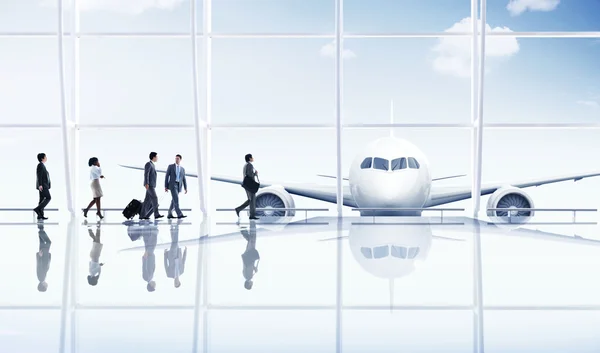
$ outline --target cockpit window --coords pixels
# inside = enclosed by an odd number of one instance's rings
[[[389,161],[386,159],[375,157],[373,163],[373,167],[374,169],[385,170],[389,170]]]
[[[406,158],[402,157],[402,158],[393,159],[391,163],[392,168],[390,169],[395,170],[406,169],[407,167],[407,163]]]
[[[411,247],[413,248],[409,248],[408,254],[408,258],[410,259],[414,259],[419,253],[419,248],[417,247]]]
[[[372,158],[370,157],[368,157],[364,159],[360,166],[362,170],[363,169],[367,169],[371,168],[372,164]]]
[[[412,157],[410,157],[409,156],[408,161],[409,168],[414,169],[419,169],[420,167],[420,165],[416,159]]]
[[[365,258],[371,259],[372,257],[372,252],[371,248],[366,247],[362,247],[361,250],[361,252]]]
[[[389,256],[389,247],[386,245],[382,246],[381,246],[373,248],[373,258],[377,259],[382,258]]]

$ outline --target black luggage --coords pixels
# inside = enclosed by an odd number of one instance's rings
[[[243,181],[242,186],[245,189],[251,192],[252,193],[257,193],[257,192],[260,187],[260,182],[258,182],[253,178],[246,176]]]
[[[137,215],[141,211],[142,203],[141,201],[134,199],[126,206],[122,213],[123,215],[126,219],[131,219]]]

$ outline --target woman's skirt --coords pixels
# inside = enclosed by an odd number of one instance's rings
[[[103,197],[103,194],[99,179],[93,179],[90,185],[92,190],[93,196],[93,198]]]

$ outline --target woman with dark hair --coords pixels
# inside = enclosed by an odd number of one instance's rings
[[[101,211],[101,198],[103,195],[102,189],[100,183],[100,179],[104,177],[101,170],[99,161],[97,157],[93,157],[89,159],[88,165],[90,166],[90,171],[91,187],[93,195],[93,199],[85,210],[83,210],[84,217],[87,218],[87,214],[91,207],[96,203],[97,209],[97,215],[101,220],[103,217]]]

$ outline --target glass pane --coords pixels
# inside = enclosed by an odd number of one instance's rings
[[[211,305],[220,305],[249,306],[256,305],[278,306],[285,305],[303,306],[320,305],[335,305],[336,291],[336,273],[337,243],[333,241],[318,241],[324,238],[332,238],[337,236],[336,230],[319,233],[314,233],[315,227],[325,228],[327,226],[307,225],[303,230],[301,226],[295,228],[299,231],[288,228],[282,233],[277,230],[269,231],[258,225],[254,231],[246,223],[234,228],[224,224],[216,227],[213,232],[215,236],[229,234],[228,240],[218,241],[216,240],[206,248],[209,252],[208,273],[208,288]],[[249,246],[254,246],[260,257],[258,270],[251,279],[252,283],[250,291],[247,286],[242,255],[246,252]],[[255,244],[250,245],[244,237],[244,233],[256,236]],[[283,250],[290,245],[295,251]]]
[[[335,195],[335,184],[332,179],[320,177],[317,174],[336,175],[335,130],[312,129],[218,129],[212,131],[212,172],[216,175],[224,175],[241,180],[245,154],[251,153],[255,159],[253,163],[259,174],[260,182],[277,184],[286,183],[302,185],[314,185],[327,190],[334,190],[332,195]],[[238,185],[213,181],[212,186],[212,203],[215,208],[226,208],[231,209],[246,201],[247,197],[243,189]],[[337,216],[335,204],[290,194],[296,208],[326,208],[330,212],[308,212],[308,217],[327,216]],[[235,212],[217,212],[214,216],[219,221],[233,222],[237,220]],[[305,212],[296,212],[296,220],[304,220]],[[299,163],[303,163],[310,160],[310,166],[298,167]],[[347,177],[348,169],[343,169],[343,176]],[[246,213],[241,216],[247,217]]]
[[[62,304],[63,292],[66,236],[64,227],[53,224],[36,224],[32,223],[27,225],[1,225],[0,230],[0,240],[4,244],[11,245],[0,248],[0,266],[6,270],[0,272],[0,290],[4,293],[0,299],[0,305],[18,306],[41,305],[49,305],[58,306]],[[32,222],[32,216],[29,211],[22,221]],[[14,216],[10,214],[2,213],[3,220],[10,218],[14,222]],[[15,264],[18,264],[18,270],[14,269]]]
[[[214,39],[213,44],[213,62],[212,95],[213,123],[218,124],[238,123],[243,124],[292,124],[307,123],[334,124],[335,90],[334,74],[335,70],[330,41],[322,39]]]
[[[409,259],[413,259],[419,254],[420,250],[420,248],[416,247],[411,247],[413,248],[409,248],[408,253],[408,257]]]
[[[183,33],[190,33],[191,27],[190,0],[142,1],[85,1],[79,0],[80,12],[80,27],[82,32],[101,32],[134,33],[138,32],[159,33],[168,33],[172,32]],[[197,21],[198,32],[202,31],[202,17],[203,0],[196,0],[198,12]]]
[[[2,310],[0,313],[0,338],[3,350],[9,352],[59,352],[61,326],[61,310]]]
[[[494,26],[504,26],[508,27],[514,31],[535,32],[542,31],[599,31],[600,25],[597,16],[600,11],[600,4],[596,1],[567,1],[550,0],[546,1],[490,1],[487,5],[487,16],[488,22]]]
[[[489,163],[487,168],[483,167],[482,182],[487,183],[494,181],[509,186],[517,181],[536,179],[546,180],[566,175],[591,174],[597,173],[596,159],[600,152],[600,130],[564,129],[532,129],[528,130],[488,130],[484,131],[483,160]],[[574,183],[572,180],[522,189],[532,200],[535,208],[582,208],[597,209],[600,195],[596,193],[600,182],[600,177],[590,177]],[[552,212],[538,211],[531,222],[573,222],[573,212]],[[576,220],[583,222],[598,221],[596,212],[577,212]],[[592,235],[586,229],[586,234],[579,234],[582,230],[577,229],[578,234],[584,236]],[[567,161],[562,165],[557,168],[556,161]],[[483,198],[482,203],[487,202],[489,198]],[[535,228],[544,229],[542,224]],[[566,229],[572,234],[572,229]],[[484,212],[480,216],[485,217]]]
[[[238,311],[228,310],[211,312],[209,318],[208,352],[236,352],[247,351],[250,346],[255,352],[280,352],[283,346],[288,347],[296,347],[291,351],[322,353],[336,351],[336,318],[335,311],[294,311],[284,310],[280,311],[266,310]],[[231,339],[234,335],[238,339]]]
[[[402,347],[401,351],[412,352],[447,352],[458,353],[473,351],[473,314],[469,311],[431,311],[395,310],[390,313],[389,308],[386,310],[370,311],[356,310],[344,312],[342,316],[342,352],[385,352],[400,351],[397,347]]]
[[[72,167],[77,168],[79,187],[79,206],[86,207],[93,197],[90,185],[90,174],[88,164],[88,159],[95,156],[99,159],[105,179],[100,181],[104,196],[102,200],[102,207],[123,209],[132,199],[144,200],[145,194],[145,189],[143,185],[144,175],[143,170],[136,170],[120,167],[120,164],[142,168],[149,160],[149,152],[158,152],[158,159],[156,166],[157,171],[166,171],[169,165],[175,163],[176,154],[182,154],[181,166],[188,172],[197,173],[197,163],[195,149],[195,132],[189,129],[185,130],[171,129],[164,131],[153,129],[134,133],[130,130],[85,130],[80,132],[80,140],[79,161]],[[192,208],[198,199],[198,186],[196,178],[187,177],[188,194],[180,193],[179,202],[181,208]],[[157,187],[160,208],[169,208],[171,196],[164,193],[165,173],[157,173]],[[113,212],[108,215],[107,220],[125,220],[120,212]]]
[[[401,258],[405,259],[407,255],[407,250],[405,247],[395,246],[391,246],[391,255],[397,258]]]
[[[372,162],[372,158],[370,157],[366,158],[365,159],[361,164],[361,168],[363,169],[366,169],[371,168]]]
[[[414,169],[418,169],[419,167],[418,163],[416,161],[413,157],[409,157],[408,160],[408,162],[409,168]]]
[[[398,128],[393,130],[394,138],[403,139],[415,145],[428,158],[428,165],[432,179],[454,175],[469,174],[471,166],[470,156],[471,152],[471,137],[468,129],[434,129]],[[390,134],[389,129],[345,129],[342,133],[342,172],[346,174],[354,163],[358,164],[363,160],[365,155],[373,155],[374,151],[368,150],[368,146],[381,138],[389,138]],[[470,187],[470,182],[468,177],[443,180],[434,182],[433,187]],[[443,207],[452,207],[463,208],[470,205],[471,201],[465,200]],[[391,190],[383,188],[378,195],[384,199],[388,197]],[[344,208],[345,216],[357,216],[356,212]],[[378,189],[369,189],[370,194],[376,193]],[[484,137],[484,145],[487,144],[487,137]],[[427,214],[434,216],[433,212]],[[424,168],[422,163],[419,168]],[[401,155],[402,151],[395,155]]]
[[[45,166],[50,176],[51,184],[50,194],[52,198],[47,208],[65,208],[65,174],[63,160],[62,141],[60,129],[51,129],[15,130],[5,129],[0,131],[0,147],[5,151],[2,156],[2,161],[16,171],[18,177],[13,173],[0,173],[0,184],[8,186],[3,190],[3,195],[0,199],[0,207],[33,209],[39,201],[39,193],[36,187],[36,171],[38,163],[37,154],[41,152],[46,154],[47,160]],[[23,214],[10,214],[5,217],[16,217],[15,221],[24,216],[26,221],[31,221],[32,214],[28,212]]]
[[[5,0],[0,2],[0,32],[58,32],[58,16],[57,1],[47,0]],[[4,42],[0,46],[5,50]],[[56,39],[52,41],[56,46]],[[45,56],[41,56],[40,59],[45,59]]]
[[[10,53],[10,55],[0,55],[0,94],[3,98],[0,107],[0,114],[3,123],[34,124],[60,124],[61,120],[60,103],[60,94],[57,38],[6,38],[0,38],[0,45],[4,53]]]
[[[92,215],[88,215],[89,227],[85,225],[78,227],[79,234],[74,247],[78,250],[73,261],[78,273],[73,282],[78,291],[77,303],[83,305],[129,305],[133,306],[156,305],[194,305],[196,294],[196,283],[198,267],[198,248],[190,246],[189,250],[185,251],[186,245],[179,242],[200,237],[198,227],[185,222],[166,220],[155,225],[153,222],[144,225],[134,224],[130,225],[122,224],[123,218],[119,211],[107,214],[106,222],[97,226]],[[170,253],[178,248],[187,254],[177,284],[165,264],[165,258],[169,260]],[[89,270],[91,260],[103,263],[100,275],[95,285],[88,282]],[[91,237],[96,236],[102,246],[98,252],[96,240]],[[138,249],[121,252],[119,250],[138,247]],[[179,240],[173,245],[173,240]],[[175,249],[171,250],[171,244]]]
[[[344,123],[351,124],[390,123],[391,103],[393,102],[393,123],[468,123],[470,115],[470,37],[448,37],[446,38],[416,38],[350,39],[344,40],[344,49],[346,53],[344,65]]]
[[[81,124],[193,124],[193,92],[191,46],[188,38],[82,38],[81,43]]]
[[[443,0],[402,0],[398,1],[382,0],[344,0],[344,32],[349,33],[404,33],[441,32],[459,20],[470,16],[470,2],[466,0],[447,1]]]
[[[389,161],[385,159],[376,157],[374,159],[374,169],[384,170],[388,170],[389,168]]]
[[[76,337],[72,340],[77,344],[78,351],[89,353],[119,352],[125,349],[129,351],[162,352],[185,353],[194,351],[194,310],[78,310]],[[204,342],[200,332],[197,337],[199,346],[202,347]],[[155,325],[147,325],[148,322],[152,322],[156,320]],[[144,326],[143,330],[135,329]],[[202,323],[202,315],[200,319]]]
[[[587,353],[597,351],[600,342],[596,333],[600,328],[600,317],[596,311],[555,311],[536,311],[486,311],[484,315],[484,339],[486,352],[560,352]]]
[[[496,41],[503,41],[506,51],[486,55],[491,58],[486,61],[486,71],[484,98],[484,123],[549,123],[553,124],[584,123],[596,123],[600,115],[600,88],[597,83],[600,79],[600,73],[597,69],[597,58],[600,54],[600,46],[597,39],[566,38],[515,38],[505,37]]]
[[[373,257],[372,253],[372,249],[368,247],[361,247],[361,253],[362,253],[364,257],[369,259]]]
[[[392,170],[396,170],[405,169],[406,167],[406,158],[402,157],[403,158],[393,159],[391,163],[392,167]]]
[[[213,24],[214,33],[315,33],[324,34],[329,33],[333,34],[335,30],[335,2],[331,0],[213,0],[212,4]]]

